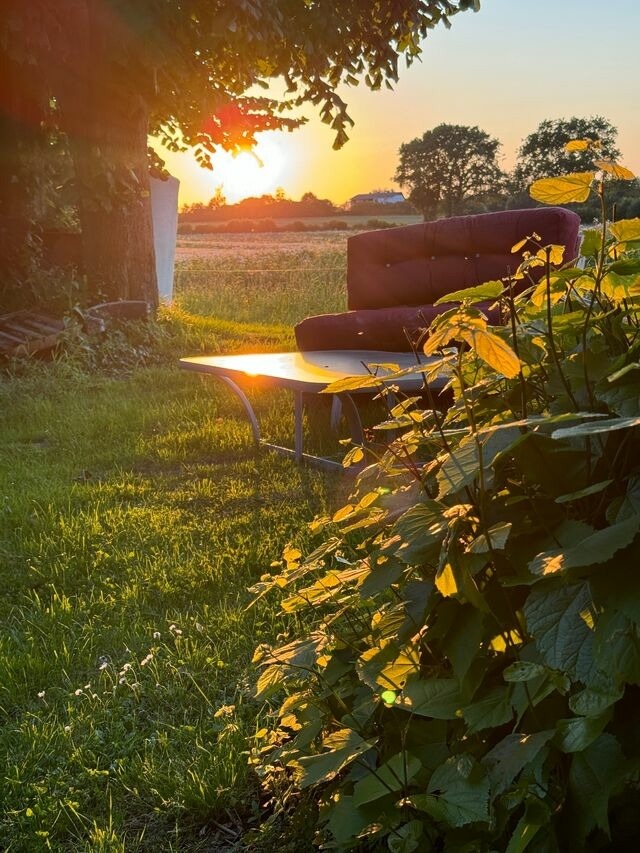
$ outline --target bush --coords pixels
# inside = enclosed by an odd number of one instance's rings
[[[453,403],[443,416],[434,400],[425,409],[418,398],[389,403],[389,416],[377,433],[395,430],[399,438],[376,446],[372,464],[362,470],[348,503],[332,516],[313,522],[322,539],[308,556],[289,545],[280,564],[253,589],[257,596],[279,589],[284,612],[303,615],[304,633],[277,647],[259,647],[254,660],[263,667],[256,692],[267,699],[286,689],[270,732],[262,732],[251,757],[267,788],[280,791],[284,804],[292,789],[317,792],[321,839],[331,849],[378,849],[382,841],[393,851],[579,851],[628,849],[640,835],[637,807],[640,749],[636,720],[640,680],[640,575],[637,558],[640,529],[640,336],[640,219],[631,219],[584,235],[582,265],[563,264],[561,247],[539,246],[524,255],[516,279],[542,265],[545,275],[520,297],[512,298],[509,283],[493,282],[458,294],[459,305],[433,322],[425,354],[441,353],[426,377],[445,376],[453,392]],[[491,328],[475,303],[499,298],[512,319],[509,327]],[[365,450],[354,446],[344,464],[361,462]],[[549,181],[543,188],[550,198],[567,186]],[[446,349],[452,338],[467,345],[457,350]],[[390,382],[377,381],[383,400]]]

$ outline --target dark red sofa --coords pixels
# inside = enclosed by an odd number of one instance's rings
[[[448,309],[451,305],[433,306],[434,302],[448,293],[503,277],[517,268],[525,250],[536,252],[537,248],[532,242],[516,253],[511,252],[512,246],[536,232],[542,245],[557,244],[565,246],[565,261],[573,259],[578,253],[580,217],[564,208],[549,207],[465,216],[363,233],[348,239],[347,262],[348,312],[307,317],[295,326],[297,346],[301,351],[335,349],[407,351],[438,313]]]

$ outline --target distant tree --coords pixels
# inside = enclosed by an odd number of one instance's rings
[[[208,202],[206,207],[211,210],[217,210],[223,207],[227,204],[227,200],[222,189],[222,185],[218,185],[215,190],[214,194]]]
[[[569,152],[564,149],[565,143],[572,139],[597,139],[601,144],[602,159],[616,160],[621,156],[616,144],[618,131],[609,121],[602,117],[597,117],[544,120],[535,131],[525,138],[518,152],[516,165],[512,177],[513,193],[525,193],[532,182],[540,178],[585,171],[590,171],[593,167],[593,154],[589,151],[579,151]]]
[[[399,153],[400,161],[394,178],[400,185],[409,189],[409,201],[428,219],[440,213],[450,216],[464,212],[465,203],[474,198],[476,204],[482,197],[498,193],[506,177],[497,162],[499,142],[477,127],[441,124],[423,135],[401,146]]]
[[[9,86],[8,127],[0,126],[0,189],[9,188],[0,200],[0,238],[16,217],[27,223],[31,214],[15,193],[16,155],[32,130],[48,122],[67,137],[74,166],[82,240],[83,265],[91,296],[108,299],[135,298],[157,302],[149,181],[148,134],[156,134],[171,151],[192,145],[201,164],[211,166],[211,154],[220,147],[234,151],[251,149],[259,131],[300,126],[303,117],[286,117],[286,111],[308,103],[317,107],[323,120],[334,129],[336,148],[345,143],[351,119],[340,91],[341,84],[353,85],[362,79],[371,90],[397,81],[400,56],[410,63],[422,53],[421,43],[431,29],[461,10],[480,7],[479,0],[402,0],[344,4],[335,0],[217,0],[134,0],[3,0],[0,21],[0,102]],[[254,96],[256,86],[265,87],[272,77],[285,82],[283,99]]]

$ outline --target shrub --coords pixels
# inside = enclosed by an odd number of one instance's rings
[[[640,757],[636,720],[640,680],[640,578],[637,543],[640,530],[640,278],[640,219],[586,231],[580,265],[563,257],[562,246],[539,246],[524,254],[515,278],[525,278],[533,267],[544,266],[544,278],[513,299],[510,280],[490,283],[445,297],[460,304],[434,321],[424,352],[440,355],[424,376],[446,375],[454,400],[445,414],[416,398],[395,402],[388,398],[388,382],[378,381],[381,398],[389,400],[389,415],[377,434],[399,433],[360,474],[348,503],[332,516],[312,523],[322,540],[306,558],[292,545],[253,591],[258,596],[280,589],[284,612],[303,615],[304,633],[277,647],[259,647],[254,660],[263,667],[256,692],[267,699],[286,689],[270,731],[262,731],[250,758],[269,789],[280,791],[285,804],[290,790],[315,791],[319,801],[319,832],[326,848],[342,850],[387,847],[392,851],[567,851],[628,849],[640,833],[637,805]],[[571,176],[576,199],[595,188],[603,203],[607,178],[630,176],[622,167],[598,161],[598,173]],[[507,327],[491,328],[475,303],[498,298],[511,316]],[[533,185],[534,198],[555,203],[568,183],[546,179]],[[354,446],[344,464],[360,462],[366,450]],[[346,380],[333,391],[355,389],[359,380]],[[467,347],[446,349],[453,338]]]

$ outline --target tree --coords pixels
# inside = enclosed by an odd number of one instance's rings
[[[287,112],[309,102],[319,109],[322,120],[334,128],[336,148],[344,144],[351,121],[346,104],[337,91],[340,84],[355,85],[361,78],[373,90],[397,81],[400,55],[410,64],[421,52],[420,43],[430,29],[459,11],[479,7],[479,0],[409,0],[346,5],[338,0],[217,0],[57,0],[56,4],[43,0],[5,0],[6,10],[0,23],[0,46],[10,51],[17,78],[26,67],[34,70],[30,95],[68,138],[74,163],[85,270],[92,295],[110,298],[142,298],[154,304],[157,300],[152,243],[147,154],[148,133],[156,134],[172,150],[193,146],[202,165],[211,167],[211,154],[219,147],[235,151],[252,148],[257,131],[298,127],[305,119]],[[266,87],[270,78],[282,78],[287,89],[281,98],[249,96],[250,87]]]
[[[424,214],[425,219],[432,218],[442,211],[446,217],[464,212],[465,203],[472,198],[478,199],[499,192],[505,176],[497,163],[497,153],[501,143],[478,128],[456,125],[442,124],[400,147],[398,168],[394,179],[401,185],[409,188],[409,201]]]
[[[593,166],[593,154],[588,150],[566,152],[565,143],[573,139],[598,139],[601,145],[600,152],[603,159],[616,160],[621,156],[616,144],[618,130],[606,119],[597,116],[589,118],[579,118],[544,120],[533,133],[526,137],[518,151],[518,157],[512,178],[515,192],[525,193],[532,182],[540,178],[576,172],[592,171]]]

